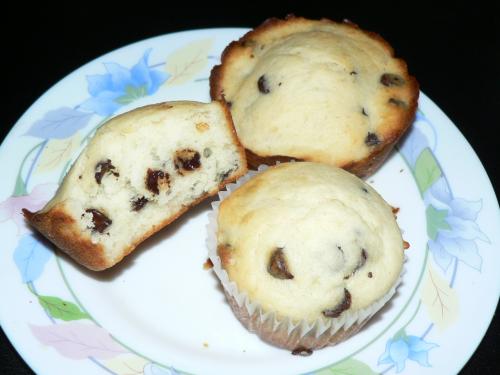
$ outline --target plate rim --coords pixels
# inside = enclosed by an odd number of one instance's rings
[[[79,74],[84,69],[91,65],[98,63],[100,59],[104,59],[108,56],[146,42],[158,40],[168,37],[198,33],[215,32],[238,32],[242,33],[251,29],[243,27],[214,27],[212,28],[187,29],[150,37],[127,44],[100,55],[80,66],[63,77],[47,89],[29,106],[12,126],[0,145],[0,158],[5,152],[5,145],[14,140],[13,133],[22,121],[29,117],[32,111],[45,96],[57,90],[67,80]],[[447,125],[452,125],[451,129],[456,132],[467,145],[469,149],[467,151],[468,158],[472,158],[480,167],[479,171],[483,177],[485,177],[488,184],[482,188],[484,195],[492,198],[498,207],[498,200],[490,178],[483,164],[472,146],[459,128],[453,122],[443,110],[431,99],[424,92],[420,91],[420,99],[427,103],[424,105],[429,105],[447,120]],[[22,343],[16,341],[13,327],[7,327],[3,324],[5,317],[3,313],[0,317],[0,326],[11,344],[15,349],[17,353],[33,371],[38,371],[39,369],[33,366],[32,357],[21,348]],[[481,343],[494,317],[495,310],[497,309],[499,303],[497,299],[497,304],[491,304],[487,315],[489,319],[483,319],[483,323],[481,329],[480,340],[474,344],[474,349],[470,351],[468,357],[462,357],[463,363],[457,368],[461,370],[474,354]],[[3,309],[1,311],[8,311]]]

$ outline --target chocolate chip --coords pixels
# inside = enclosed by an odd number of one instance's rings
[[[368,272],[368,278],[372,278],[373,276],[372,272]]]
[[[190,172],[200,167],[201,166],[200,159],[200,153],[191,149],[180,149],[182,150],[177,150],[175,155],[174,162],[175,167],[181,175],[185,172]]]
[[[361,258],[359,263],[358,264],[357,269],[361,268],[366,262],[367,258],[367,254],[365,249],[362,249],[361,254]]]
[[[203,269],[206,270],[213,268],[214,265],[210,258],[206,258],[208,259],[204,262],[203,267]]]
[[[232,107],[232,102],[231,101],[227,101],[226,103],[229,109],[230,108]]]
[[[106,228],[112,224],[112,220],[111,220],[105,215],[103,213],[96,209],[86,209],[85,212],[90,213],[92,216],[93,227],[92,229],[100,233],[103,233]]]
[[[368,132],[364,142],[368,146],[373,146],[377,145],[381,142],[378,137],[375,133]]]
[[[203,156],[206,158],[210,157],[212,153],[212,150],[209,148],[204,148],[203,152]]]
[[[237,167],[230,169],[224,172],[219,173],[217,176],[217,181],[222,182],[228,178],[229,176]]]
[[[294,277],[289,271],[287,265],[285,257],[282,248],[276,248],[273,252],[270,259],[267,270],[274,277],[280,279],[293,279]]]
[[[389,103],[396,106],[404,108],[408,107],[407,106],[407,104],[403,101],[399,99],[394,98],[390,98],[388,101],[388,103]]]
[[[365,187],[361,187],[361,188],[364,193],[368,193],[368,191]]]
[[[117,177],[119,176],[119,173],[112,171],[116,168],[112,164],[110,159],[107,159],[107,160],[97,163],[95,167],[95,177],[97,184],[101,184],[102,179],[105,174],[112,174]]]
[[[349,292],[345,287],[344,289],[344,297],[342,301],[336,306],[332,309],[327,309],[322,312],[325,317],[334,318],[340,316],[342,312],[350,308],[351,304],[351,296]]]
[[[353,70],[354,71],[352,71],[348,74],[353,75],[357,75],[358,73],[357,72]]]
[[[362,108],[362,112],[361,110],[362,115],[369,117],[368,116],[368,115],[366,111],[365,112],[365,108]]]
[[[130,203],[132,204],[132,210],[134,211],[138,211],[142,209],[148,202],[148,199],[145,197],[143,196],[131,201],[133,202]]]
[[[170,185],[169,174],[163,171],[159,170],[153,170],[148,168],[146,178],[146,186],[148,190],[157,195],[159,194],[160,188],[164,189],[168,189],[169,185]]]
[[[349,279],[349,277],[353,275],[361,268],[365,265],[367,258],[367,254],[365,249],[362,249],[361,251],[361,255],[360,259],[358,263],[354,269],[351,274],[344,277],[344,280]]]
[[[268,82],[265,75],[262,75],[258,80],[257,85],[260,92],[264,94],[268,94],[270,91],[269,83]]]
[[[402,86],[405,84],[405,80],[400,76],[395,74],[388,73],[386,73],[381,76],[380,81],[384,86],[389,86],[387,87],[394,86]]]
[[[306,348],[302,346],[299,346],[293,350],[291,354],[294,355],[305,356],[309,356],[314,352],[310,349]]]

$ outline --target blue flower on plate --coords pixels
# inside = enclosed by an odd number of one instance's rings
[[[431,367],[431,366],[428,360],[428,351],[439,346],[436,344],[427,342],[416,336],[407,336],[404,334],[398,338],[389,339],[386,345],[385,352],[380,357],[377,364],[390,364],[396,366],[396,372],[398,373],[404,370],[407,359],[417,362],[420,365],[426,367]]]
[[[475,240],[490,241],[480,229],[475,221],[482,207],[482,201],[468,201],[463,198],[454,198],[446,181],[442,175],[426,192],[424,198],[426,204],[427,230],[429,238],[428,245],[435,261],[445,272],[455,257],[462,262],[480,272],[482,263]]]
[[[32,235],[27,235],[22,237],[14,251],[13,258],[20,272],[23,283],[34,282],[43,272],[45,265],[54,253],[45,242],[41,241]]]
[[[403,140],[399,145],[399,149],[408,163],[412,169],[414,169],[418,158],[424,149],[429,146],[429,142],[427,138],[424,134],[418,127],[414,126],[411,130],[410,135]],[[425,121],[421,114],[417,111],[417,120]]]
[[[429,238],[428,245],[435,261],[445,273],[454,259],[456,259],[477,270],[481,271],[482,261],[475,240],[490,241],[480,229],[476,222],[477,217],[482,207],[482,201],[468,201],[464,199],[454,197],[443,172],[429,145],[429,141],[426,136],[418,127],[414,127],[411,134],[400,147],[401,152],[411,168],[420,191],[423,197],[426,206],[427,232]],[[432,124],[420,113],[417,113],[417,120],[425,123],[432,128]]]
[[[109,116],[122,106],[130,103],[137,99],[154,93],[158,90],[159,86],[165,82],[169,76],[167,73],[149,68],[148,61],[151,49],[148,49],[137,63],[130,70],[116,63],[105,63],[106,74],[87,75],[88,89],[91,97],[81,104],[80,108],[86,110],[94,112],[102,116]]]
[[[172,367],[168,368],[167,368],[151,362],[146,365],[143,370],[143,374],[146,375],[179,375],[181,374]]]

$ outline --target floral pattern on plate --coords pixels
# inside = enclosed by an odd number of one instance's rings
[[[187,373],[148,358],[116,338],[97,322],[81,303],[65,278],[59,257],[48,244],[28,229],[21,215],[21,207],[34,211],[41,208],[53,194],[57,185],[48,183],[37,184],[30,188],[32,176],[50,171],[59,173],[61,181],[78,149],[84,146],[95,130],[120,109],[130,109],[136,100],[153,95],[163,88],[194,82],[205,82],[207,77],[199,77],[199,73],[208,66],[214,41],[206,38],[192,41],[174,50],[163,63],[152,64],[150,60],[151,48],[146,50],[134,65],[129,68],[119,63],[105,62],[103,72],[85,76],[90,97],[74,107],[64,106],[47,111],[39,120],[33,122],[24,135],[42,139],[23,156],[12,194],[0,203],[0,223],[13,221],[17,228],[17,244],[11,257],[19,272],[20,280],[38,302],[47,319],[46,325],[28,323],[31,333],[42,345],[51,347],[64,357],[74,360],[88,360],[110,373],[123,375],[128,373],[151,375]],[[310,374],[361,374],[403,372],[410,361],[422,367],[432,367],[435,349],[445,344],[426,340],[433,329],[445,330],[456,322],[459,313],[458,304],[461,297],[454,286],[459,274],[459,263],[480,273],[482,265],[481,243],[489,243],[489,239],[476,222],[482,208],[482,201],[472,201],[455,196],[436,155],[435,139],[429,139],[429,134],[437,134],[436,126],[419,110],[412,132],[399,147],[399,152],[409,167],[424,204],[428,239],[423,267],[412,295],[418,302],[409,320],[396,319],[380,334],[361,349],[321,369],[311,369]],[[37,282],[50,262],[55,262],[71,295],[71,300],[39,292]],[[367,362],[359,359],[358,354],[369,349],[379,353],[377,361]],[[427,321],[426,328],[420,331],[411,324],[418,317]]]

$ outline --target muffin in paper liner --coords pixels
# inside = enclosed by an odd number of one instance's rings
[[[235,282],[230,280],[228,273],[222,266],[222,262],[217,249],[218,245],[217,241],[219,205],[237,189],[255,176],[271,167],[262,164],[257,171],[250,171],[234,183],[226,185],[226,190],[219,192],[219,201],[211,203],[213,209],[209,214],[209,222],[207,226],[207,244],[209,257],[213,264],[213,270],[221,282],[226,298],[234,313],[241,323],[250,331],[257,334],[260,338],[269,343],[279,347],[291,350],[293,354],[304,355],[309,355],[313,350],[336,344],[347,339],[358,332],[391,298],[400,284],[404,269],[402,269],[400,274],[396,281],[387,293],[367,307],[356,311],[344,310],[339,317],[331,318],[320,317],[313,322],[308,321],[304,319],[297,321],[273,311],[265,311],[259,303],[252,301],[244,291],[240,291]],[[407,261],[405,256],[403,262]]]

